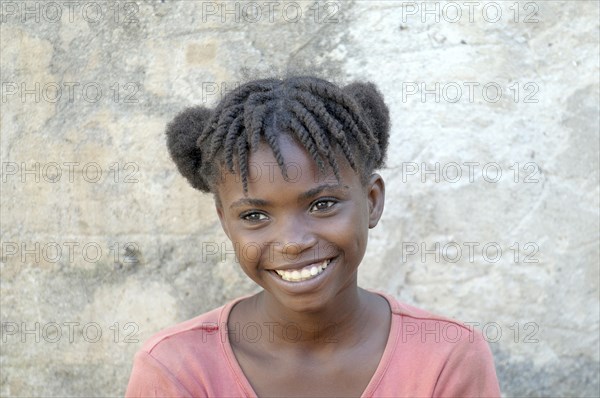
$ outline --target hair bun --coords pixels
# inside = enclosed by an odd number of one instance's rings
[[[373,83],[369,82],[355,82],[345,86],[342,90],[353,98],[361,107],[365,112],[365,119],[371,128],[379,143],[380,157],[375,164],[376,168],[383,166],[384,161],[386,157],[388,143],[389,139],[390,121],[389,110],[381,93]]]
[[[168,150],[179,171],[189,182],[193,187],[201,191],[206,192],[210,191],[209,187],[206,181],[200,173],[202,154],[200,149],[197,145],[197,141],[203,129],[211,115],[211,110],[201,106],[197,106],[188,108],[179,113],[168,125],[166,130]]]

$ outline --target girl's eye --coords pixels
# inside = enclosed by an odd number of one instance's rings
[[[312,212],[317,211],[325,211],[329,209],[334,206],[337,202],[333,200],[329,199],[321,199],[323,200],[319,200],[312,205],[311,210]]]
[[[256,212],[250,212],[241,215],[242,220],[253,222],[255,222],[262,221],[267,219],[267,216],[262,213]]]

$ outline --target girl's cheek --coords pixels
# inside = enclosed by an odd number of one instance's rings
[[[264,256],[265,252],[264,246],[261,242],[254,239],[242,239],[234,243],[237,258],[240,264],[244,268],[254,268],[261,260]]]
[[[344,235],[348,235],[349,231],[354,231],[358,228],[357,221],[358,219],[362,223],[369,219],[358,213],[357,209],[348,209],[342,214],[337,215],[334,219],[328,220],[324,223],[324,227],[331,233],[336,233]]]
[[[256,242],[247,242],[240,247],[241,253],[243,257],[242,257],[246,263],[256,263],[260,259],[262,250],[261,251],[260,245]]]

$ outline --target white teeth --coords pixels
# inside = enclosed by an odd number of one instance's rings
[[[283,280],[295,282],[302,281],[313,278],[321,273],[326,269],[329,264],[331,260],[325,260],[322,264],[318,265],[310,265],[299,270],[294,270],[290,271],[286,270],[276,270],[276,272]]]

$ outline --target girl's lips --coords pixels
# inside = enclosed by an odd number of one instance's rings
[[[327,267],[331,259],[326,259],[321,262],[315,263],[310,264],[306,266],[300,268],[283,270],[274,270],[282,279],[287,281],[296,282],[311,279],[322,273]]]
[[[324,281],[331,271],[337,265],[336,261],[338,257],[335,257],[325,261],[326,266],[319,272],[315,275],[311,275],[307,278],[302,278],[301,275],[299,280],[287,280],[275,271],[269,271],[268,273],[275,281],[278,284],[285,290],[291,293],[298,293],[318,288]],[[288,275],[295,273],[293,272],[299,273],[298,269],[291,271],[282,271],[284,272],[288,272]],[[301,270],[307,269],[306,267]],[[322,267],[323,264],[319,265]],[[313,265],[309,266],[312,268]]]

